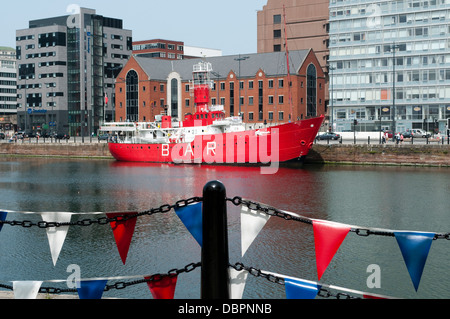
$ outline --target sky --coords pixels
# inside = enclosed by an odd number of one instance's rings
[[[222,50],[223,55],[257,53],[257,13],[267,4],[267,0],[229,0],[225,1],[215,0],[173,0],[169,1],[143,0],[56,0],[24,1],[14,0],[12,1],[2,1],[0,16],[0,46],[16,47],[15,36],[16,30],[27,29],[29,20],[33,20],[66,15],[73,13],[67,10],[72,4],[96,10],[97,14],[123,20],[124,28],[133,31],[133,40],[137,41],[157,38],[184,42],[186,46],[201,47]]]

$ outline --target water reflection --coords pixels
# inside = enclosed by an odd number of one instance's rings
[[[280,168],[276,175],[261,175],[258,167],[249,167],[149,164],[135,164],[106,161],[34,159],[4,159],[0,159],[0,189],[2,209],[25,211],[60,211],[83,212],[142,211],[165,204],[172,204],[181,199],[202,195],[203,186],[210,180],[220,180],[226,185],[228,197],[240,196],[310,217],[369,227],[444,232],[448,232],[450,199],[450,174],[448,169],[391,167],[349,167],[345,166],[307,167],[303,169]],[[121,264],[110,229],[104,226],[71,227],[56,267],[52,266],[45,230],[4,226],[1,235],[0,248],[2,252],[0,281],[62,279],[67,278],[66,267],[73,262],[82,266],[82,277],[151,274],[181,267],[200,260],[200,248],[173,213],[142,217],[138,221],[126,265]],[[362,238],[350,233],[321,280],[325,283],[366,291],[367,265],[378,264],[382,270],[382,289],[372,292],[400,297],[415,298],[448,298],[446,287],[450,283],[446,276],[448,241],[440,240],[433,243],[418,294],[414,291],[397,245],[392,238],[372,236]],[[312,226],[272,217],[243,258],[240,255],[240,209],[229,203],[230,263],[241,261],[248,266],[316,281],[315,255]],[[244,298],[284,298],[284,289],[278,285],[250,276]],[[180,277],[175,298],[199,298],[199,270]],[[130,298],[151,298],[146,285],[107,293],[116,296]],[[23,216],[8,216],[8,219],[23,219]]]

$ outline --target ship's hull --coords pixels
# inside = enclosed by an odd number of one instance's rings
[[[109,142],[109,149],[113,157],[118,161],[133,162],[178,163],[238,164],[258,164],[281,163],[304,158],[308,153],[323,121],[323,117],[304,120],[263,129],[251,130],[240,132],[196,136],[191,143],[141,144]]]

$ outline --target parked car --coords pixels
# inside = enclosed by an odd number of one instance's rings
[[[431,135],[430,133],[420,129],[413,129],[411,130],[414,138],[423,137],[421,138],[431,137]]]
[[[98,139],[99,141],[104,140],[108,141],[109,137],[109,134],[100,134],[102,135],[98,135]]]
[[[403,135],[404,138],[411,138],[413,135],[411,131],[406,131],[402,132],[399,134]]]
[[[338,140],[340,137],[340,135],[336,133],[331,132],[327,132],[317,136],[316,139],[317,140],[332,140],[330,139]]]

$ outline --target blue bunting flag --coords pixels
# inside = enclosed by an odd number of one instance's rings
[[[299,279],[295,279],[285,278],[285,290],[287,299],[314,299],[317,295],[321,287],[321,286],[315,283],[304,281]]]
[[[101,299],[107,282],[107,280],[85,280],[87,281],[83,281],[79,282],[79,288],[77,288],[79,297],[81,299]]]
[[[6,220],[7,212],[0,212],[0,220],[4,222]],[[0,231],[2,230],[3,224],[4,223],[0,223]]]
[[[428,255],[435,233],[415,232],[409,232],[399,231],[394,233],[395,236],[401,251],[407,268],[416,291],[417,291]]]
[[[200,246],[202,246],[202,203],[196,203],[196,204],[185,206],[186,207],[175,208],[175,212],[180,219],[188,230],[193,236]]]

